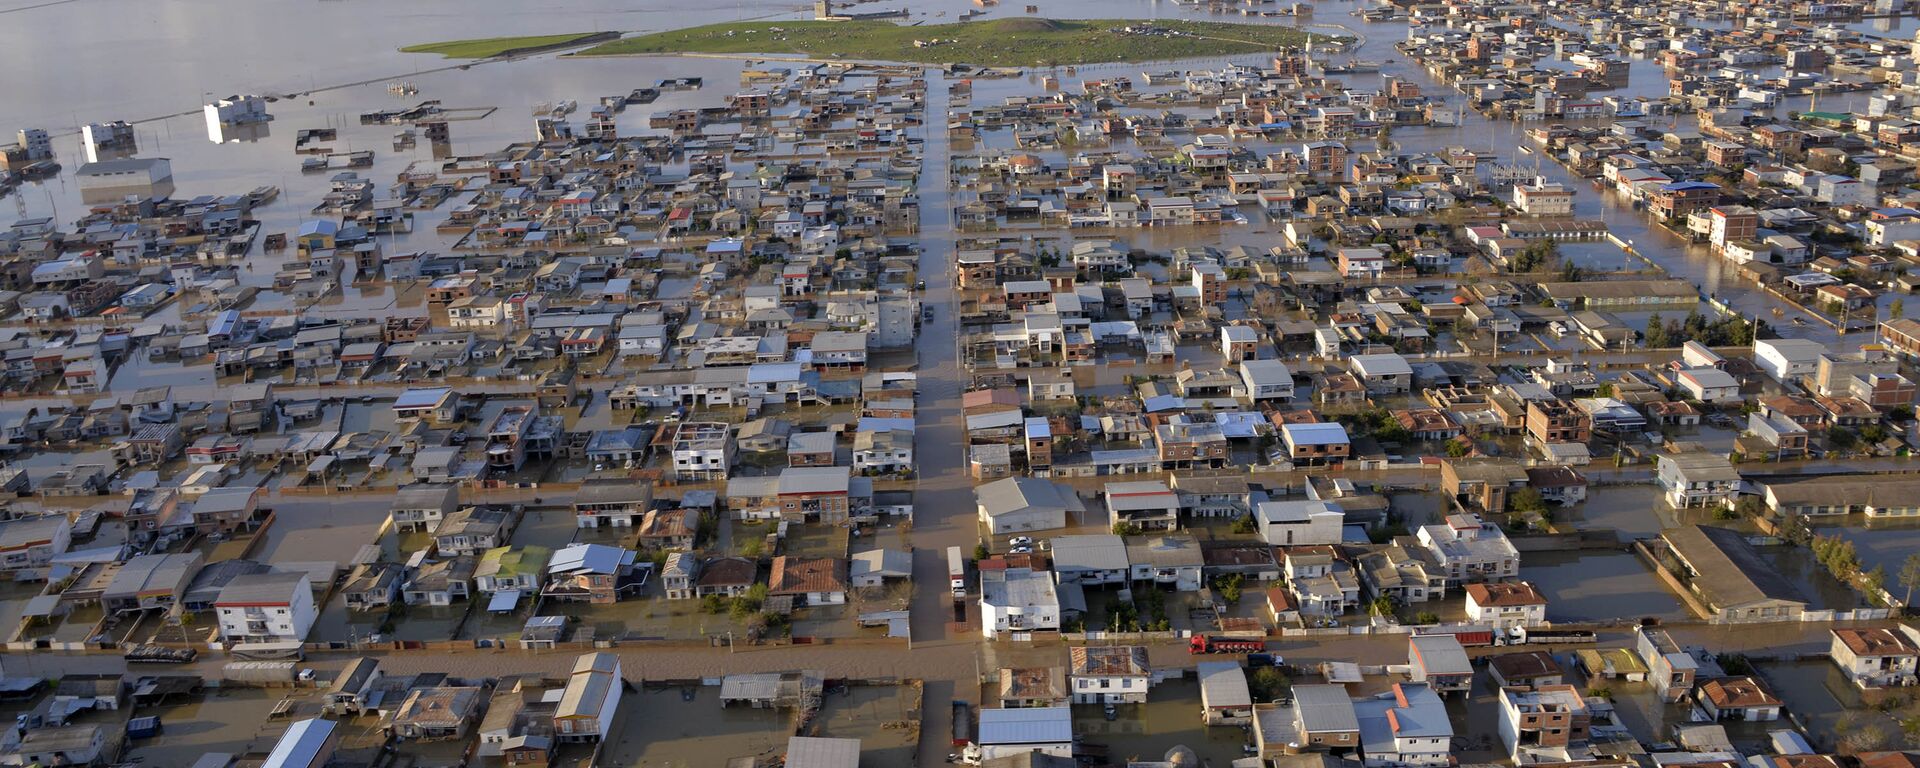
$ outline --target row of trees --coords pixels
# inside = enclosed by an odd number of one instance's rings
[[[1649,316],[1643,339],[1648,348],[1671,348],[1680,346],[1690,340],[1709,346],[1746,346],[1761,338],[1770,338],[1774,335],[1769,325],[1763,321],[1751,321],[1738,316],[1729,316],[1708,321],[1697,309],[1689,312],[1681,321],[1666,320],[1657,312]]]

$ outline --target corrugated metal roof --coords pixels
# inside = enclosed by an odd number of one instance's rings
[[[981,745],[1008,744],[1039,744],[1072,742],[1072,729],[1071,710],[1065,706],[1049,707],[1006,709],[984,709],[980,711],[978,739]]]

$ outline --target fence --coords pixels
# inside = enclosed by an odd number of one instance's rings
[[[1412,626],[1395,624],[1385,625],[1368,625],[1331,627],[1281,628],[1280,635],[1284,638],[1307,637],[1319,637],[1411,634],[1413,630]]]

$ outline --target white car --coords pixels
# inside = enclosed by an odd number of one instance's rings
[[[1009,550],[1009,554],[1019,555],[1030,554],[1034,551],[1031,546],[1026,546],[1015,546]]]
[[[1031,546],[1034,540],[1030,537],[1022,536],[1009,538],[1008,545],[1011,547]]]

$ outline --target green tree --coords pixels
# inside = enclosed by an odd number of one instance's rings
[[[990,557],[991,553],[987,545],[983,543],[975,544],[973,555],[976,561],[985,559]]]
[[[1379,595],[1369,602],[1369,610],[1372,615],[1383,617],[1390,617],[1394,614],[1395,606],[1391,597],[1384,595]]]
[[[1673,347],[1671,335],[1667,326],[1659,313],[1655,311],[1648,319],[1644,336],[1645,345],[1649,348],[1661,349]]]
[[[1115,535],[1126,536],[1138,536],[1143,532],[1142,528],[1138,524],[1130,522],[1120,522],[1112,524],[1111,533]]]
[[[1387,443],[1400,443],[1408,441],[1412,434],[1397,421],[1389,420],[1374,428],[1372,434],[1375,439]]]
[[[1262,699],[1269,702],[1284,697],[1290,689],[1291,683],[1290,678],[1277,666],[1262,666],[1252,672],[1249,682],[1252,691]]]
[[[1251,515],[1240,517],[1234,521],[1231,527],[1232,532],[1236,534],[1252,534],[1257,532],[1258,526]]]
[[[1216,582],[1221,598],[1229,604],[1237,604],[1242,594],[1244,580],[1244,576],[1236,573],[1221,577]]]
[[[1905,318],[1905,307],[1903,298],[1896,298],[1890,303],[1889,310],[1889,314],[1891,319]]]
[[[1523,248],[1510,263],[1514,272],[1533,272],[1542,269],[1556,257],[1558,253],[1557,244],[1550,240],[1535,240]]]
[[[1861,578],[1863,591],[1877,604],[1881,601],[1880,594],[1886,586],[1886,572],[1883,566],[1876,565],[1864,573]]]
[[[1452,458],[1463,458],[1472,452],[1473,448],[1471,441],[1464,438],[1455,438],[1447,442],[1446,447],[1447,455]]]
[[[1899,584],[1906,589],[1903,603],[1911,604],[1913,592],[1916,587],[1920,587],[1920,553],[1911,553],[1903,561],[1901,569],[1898,575]]]
[[[1526,487],[1517,490],[1510,494],[1508,502],[1510,509],[1515,512],[1526,513],[1543,513],[1547,511],[1546,501],[1540,491],[1531,487]]]

